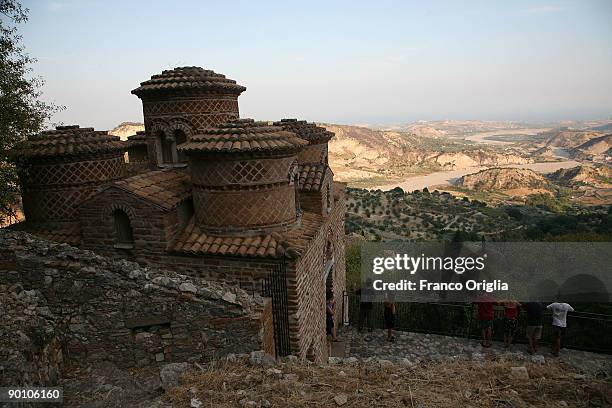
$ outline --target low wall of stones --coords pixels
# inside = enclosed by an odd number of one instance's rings
[[[140,267],[137,263],[120,260],[113,260],[68,245],[48,242],[25,233],[0,230],[0,284],[5,292],[35,291],[37,298],[52,318],[48,323],[63,348],[63,359],[76,364],[103,360],[112,362],[120,367],[134,367],[177,362],[206,362],[231,353],[245,353],[255,350],[274,350],[274,345],[267,344],[273,338],[269,300],[246,292],[236,287],[178,274],[173,272]],[[1,313],[13,315],[17,319],[28,319],[28,308],[2,301],[3,307],[12,309]],[[12,336],[17,325],[0,326],[0,340]],[[22,341],[27,344],[32,342],[24,337]]]
[[[61,346],[61,338],[56,329],[56,320],[49,308],[45,299],[39,291],[32,290],[28,291],[18,284],[12,285],[0,285],[0,314],[2,321],[0,325],[0,387],[23,385],[57,385],[59,380],[63,361],[63,354]]]

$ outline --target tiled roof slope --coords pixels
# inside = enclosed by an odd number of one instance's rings
[[[329,141],[334,135],[334,133],[329,131],[324,128],[313,123],[308,123],[307,121],[294,119],[283,119],[280,121],[274,122],[274,125],[295,133],[301,138],[313,144],[323,143]]]
[[[30,137],[14,149],[13,155],[27,158],[93,154],[120,150],[124,150],[126,146],[124,142],[120,141],[119,137],[110,135],[105,131],[96,131],[92,128],[81,128],[77,125],[59,126],[54,130],[45,131]]]
[[[47,240],[63,243],[75,246],[79,245],[81,240],[81,234],[79,222],[66,222],[59,224],[52,223],[36,225],[25,221],[6,227],[9,229],[17,231],[26,231]]]
[[[322,218],[317,214],[305,212],[302,216],[301,225],[284,234],[274,233],[257,236],[214,236],[208,235],[203,231],[192,221],[181,234],[170,250],[176,252],[194,255],[218,255],[242,257],[279,258],[284,254],[291,256],[302,254],[307,247],[309,242],[316,234],[322,223]]]
[[[216,128],[206,129],[204,133],[192,136],[191,141],[179,145],[178,149],[186,153],[209,152],[230,153],[295,151],[308,144],[305,140],[298,138],[295,133],[287,131],[275,126],[271,126],[266,122],[257,122],[252,119],[235,119],[220,125]]]
[[[129,178],[115,182],[113,185],[154,203],[166,209],[172,208],[191,195],[191,186],[189,174],[185,169],[163,169],[139,174]]]
[[[299,165],[298,169],[299,179],[299,189],[302,191],[318,191],[320,190],[327,166],[321,163],[311,163],[309,164],[305,164]]]
[[[142,98],[150,95],[154,95],[158,93],[192,91],[204,91],[214,93],[222,93],[238,95],[246,90],[246,87],[237,84],[235,80],[228,79],[224,75],[216,73],[214,71],[193,66],[191,67],[177,67],[171,70],[165,70],[160,74],[153,75],[150,80],[142,82],[139,87],[130,92]]]
[[[146,132],[144,131],[136,131],[138,132],[134,135],[128,136],[127,140],[129,146],[145,146],[147,145],[146,138]]]

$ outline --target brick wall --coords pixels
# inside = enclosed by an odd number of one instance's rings
[[[342,295],[345,289],[344,229],[344,221],[345,207],[343,191],[336,191],[333,209],[325,219],[323,226],[312,240],[308,249],[297,262],[290,262],[288,269],[289,318],[291,330],[291,344],[292,352],[302,358],[312,357],[319,362],[325,360],[328,354],[325,330],[325,306],[326,298],[325,269],[326,264],[325,249],[328,241],[334,242],[333,253],[334,261],[332,271],[332,285],[337,307],[335,319],[337,325],[341,324],[342,318]]]
[[[322,187],[320,191],[300,191],[299,198],[301,209],[305,211],[313,212],[317,214],[326,215],[327,213],[327,205],[328,185],[332,180],[333,175],[327,167],[322,183]]]
[[[42,223],[50,221],[62,222],[77,220],[77,213],[74,204],[84,199],[98,188],[126,176],[126,168],[122,152],[115,152],[88,157],[78,157],[69,161],[56,160],[49,163],[42,161],[29,167],[26,174],[21,175],[23,209],[27,221],[31,223]]]
[[[82,234],[82,248],[92,250],[102,254],[111,255],[118,255],[133,260],[165,255],[168,239],[176,233],[177,218],[176,209],[168,211],[115,187],[111,187],[79,206],[79,217]],[[117,242],[117,237],[113,213],[117,209],[124,211],[129,216],[134,238],[133,249],[115,249],[114,246]]]
[[[324,159],[327,153],[327,143],[321,143],[323,144],[309,145],[301,149],[298,155],[298,161],[301,163],[312,163],[325,162]]]

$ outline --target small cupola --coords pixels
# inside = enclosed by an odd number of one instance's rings
[[[297,153],[309,143],[300,138],[296,134],[265,122],[257,122],[250,119],[237,119],[223,124],[218,127],[193,136],[190,141],[179,146],[179,150],[188,157],[193,189],[193,196],[196,221],[200,227],[212,234],[219,233],[258,234],[265,232],[282,230],[294,225],[299,220],[298,177]]]

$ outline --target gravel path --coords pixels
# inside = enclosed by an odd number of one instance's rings
[[[347,357],[386,359],[392,361],[408,361],[415,364],[422,361],[439,361],[459,359],[466,359],[474,361],[494,360],[502,358],[543,363],[549,359],[557,359],[573,366],[584,372],[599,372],[604,375],[612,378],[612,356],[576,350],[562,349],[559,357],[553,357],[548,346],[541,347],[536,355],[530,355],[527,350],[527,346],[523,344],[512,345],[509,349],[504,348],[502,343],[495,342],[491,348],[484,348],[480,345],[479,340],[429,334],[406,332],[395,332],[396,338],[395,342],[386,342],[386,332],[382,330],[375,330],[370,333],[365,331],[360,333],[354,328],[349,327],[343,329],[339,335],[345,342],[345,353]]]

